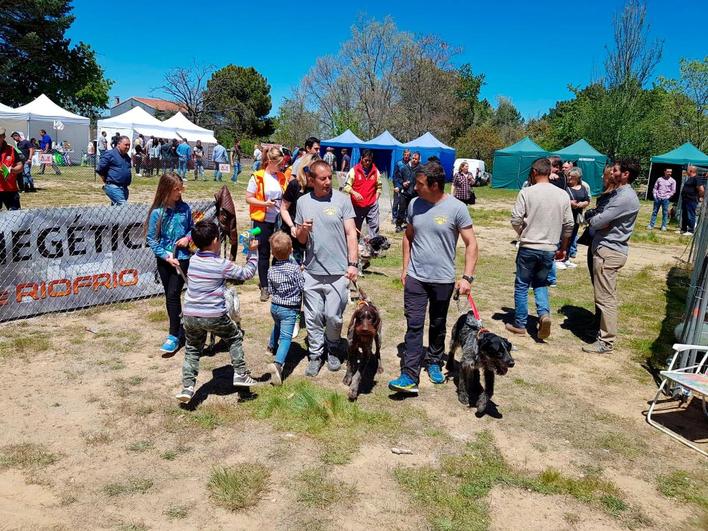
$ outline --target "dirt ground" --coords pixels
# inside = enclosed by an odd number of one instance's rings
[[[395,243],[388,256],[376,262],[361,283],[381,309],[384,321],[383,374],[376,375],[376,385],[346,412],[354,421],[335,424],[339,410],[330,404],[321,428],[302,428],[308,413],[278,416],[277,409],[298,398],[305,364],[299,363],[280,391],[266,384],[253,389],[255,396],[236,393],[229,383],[231,373],[226,352],[202,359],[197,406],[182,409],[172,397],[179,389],[183,351],[166,359],[157,351],[167,329],[163,299],[158,298],[65,314],[56,314],[0,325],[0,368],[4,376],[5,403],[0,434],[0,529],[505,529],[545,529],[706,528],[708,506],[706,461],[645,423],[643,414],[657,386],[643,366],[637,345],[654,340],[664,317],[665,306],[651,306],[663,298],[667,272],[685,252],[686,241],[673,234],[660,242],[636,242],[620,278],[622,340],[611,357],[582,354],[582,343],[559,310],[565,304],[592,309],[592,297],[582,256],[577,269],[559,272],[559,290],[552,292],[554,328],[548,342],[514,338],[516,367],[498,380],[494,399],[501,418],[479,417],[457,402],[453,381],[436,387],[422,374],[419,397],[400,401],[386,389],[386,382],[398,374],[397,346],[404,333],[398,235],[390,234]],[[513,233],[501,215],[476,226],[481,255],[474,291],[486,327],[506,337],[502,318],[513,303]],[[534,483],[490,482],[480,497],[464,486],[479,479],[474,471],[456,474],[446,463],[466,453],[482,433],[490,434],[505,468],[518,477],[535,478],[551,469],[573,480],[596,476],[612,486],[600,503],[571,489],[548,491]],[[254,281],[240,287],[247,364],[256,376],[263,374],[272,357],[264,350],[270,329],[269,305],[260,303]],[[218,466],[249,472],[260,464],[268,471],[267,484],[248,507],[231,511],[218,503],[207,484]],[[479,502],[483,517],[447,520],[442,516],[467,514],[446,497],[426,495],[432,487],[421,480],[413,488],[400,480],[401,470],[416,470],[433,483],[448,481],[460,488],[448,494]],[[311,389],[344,394],[342,374],[322,370]],[[490,198],[472,209],[510,209],[510,200]],[[304,331],[290,355],[303,354]],[[392,447],[408,448],[413,454],[394,455]],[[475,467],[474,456],[456,462]],[[459,311],[452,305],[448,328]],[[689,414],[688,423],[705,421]],[[646,276],[646,288],[634,288]]]

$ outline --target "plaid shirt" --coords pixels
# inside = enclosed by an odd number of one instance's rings
[[[296,262],[289,260],[276,260],[273,265],[269,268],[268,275],[268,290],[272,296],[271,300],[272,304],[299,309],[301,304],[302,292],[304,285],[304,277],[300,267]]]
[[[471,184],[474,180],[474,176],[469,172],[463,173],[458,171],[453,178],[453,184],[455,188],[454,196],[459,199],[465,201],[469,199],[470,195]]]

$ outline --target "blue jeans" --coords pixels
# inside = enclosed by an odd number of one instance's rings
[[[238,175],[240,174],[241,170],[241,165],[240,161],[236,161],[233,166],[233,173],[231,178],[232,182],[236,183],[237,181]]]
[[[525,329],[528,315],[528,289],[533,287],[537,313],[539,317],[545,314],[550,314],[548,287],[549,272],[553,266],[555,252],[551,251],[544,251],[522,247],[518,250],[516,261],[516,274],[514,294],[515,308],[515,319],[514,326]]]
[[[188,166],[188,160],[186,159],[179,159],[178,162],[178,168],[177,172],[183,179],[186,177]]]
[[[649,225],[652,227],[655,225],[658,212],[660,207],[662,208],[662,227],[666,228],[668,224],[669,202],[669,198],[665,199],[654,199],[653,211],[651,217]]]
[[[32,162],[28,161],[24,163],[23,172],[23,176],[22,178],[23,182],[24,190],[29,190],[35,188],[32,175],[31,174],[31,163]]]
[[[219,171],[219,163],[215,163],[214,177],[214,181],[222,181],[222,175],[223,175],[221,171]]]
[[[261,161],[254,161],[253,165],[252,166],[253,171],[257,171],[261,166]]]
[[[111,201],[111,206],[122,205],[128,201],[129,192],[127,186],[119,186],[115,184],[106,184],[104,187],[104,191],[105,193]]]
[[[299,309],[282,306],[275,304],[271,304],[271,315],[274,321],[274,325],[269,342],[269,347],[276,351],[275,360],[277,363],[284,364],[292,341],[292,336],[296,321],[299,314]]]
[[[555,260],[553,260],[553,262],[548,272],[547,279],[547,284],[549,285],[553,285],[557,283],[557,270],[555,262]]]

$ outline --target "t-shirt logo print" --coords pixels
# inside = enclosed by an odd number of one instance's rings
[[[434,219],[435,223],[439,225],[442,225],[447,223],[448,219],[446,216],[435,216]]]
[[[330,208],[325,208],[323,211],[324,214],[328,216],[332,216],[336,215],[337,210],[335,208],[329,207]]]

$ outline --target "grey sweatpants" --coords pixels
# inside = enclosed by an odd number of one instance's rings
[[[348,280],[345,276],[312,275],[305,270],[304,275],[304,313],[309,345],[309,358],[314,359],[321,359],[324,351],[325,342],[334,354],[340,339],[343,320],[343,314],[349,299]]]
[[[379,218],[380,218],[378,201],[367,207],[363,207],[353,206],[355,214],[355,225],[360,234],[364,221],[366,221],[368,228],[368,233],[369,237],[373,237],[378,236],[380,224]]]

